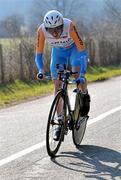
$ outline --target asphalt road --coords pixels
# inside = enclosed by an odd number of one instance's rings
[[[84,138],[82,144],[77,148],[73,145],[72,137],[70,132],[63,143],[55,159],[50,159],[47,154],[45,144],[45,136],[47,119],[53,96],[44,97],[37,100],[21,104],[8,108],[0,110],[0,180],[52,180],[56,179],[61,180],[83,180],[87,179],[94,180],[98,179],[101,180],[121,180],[121,77],[117,77],[109,80],[98,83],[89,84],[88,88],[91,95],[91,104],[90,117]]]

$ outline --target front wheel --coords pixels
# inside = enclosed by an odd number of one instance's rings
[[[52,104],[51,107],[49,115],[47,124],[46,137],[46,145],[47,151],[49,156],[54,157],[55,155],[58,151],[60,146],[63,139],[64,133],[64,126],[63,121],[59,123],[57,120],[58,112],[62,114],[64,118],[65,113],[64,102],[64,98],[62,92],[60,92],[62,91],[58,92],[54,99]],[[58,127],[56,126],[60,126],[61,132],[60,130],[60,135],[58,141],[55,141],[53,138],[53,136],[54,130]]]

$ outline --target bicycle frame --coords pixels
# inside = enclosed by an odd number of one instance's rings
[[[70,100],[68,93],[68,89],[66,92],[66,94],[65,99],[66,97],[65,101],[67,104],[69,115],[72,116],[72,112]],[[72,117],[71,116],[71,118],[72,118]]]
[[[60,90],[58,91],[61,92],[63,94],[64,98],[65,105],[64,103],[65,109],[67,107],[69,115],[71,118],[72,119],[73,119],[72,114],[73,111],[71,110],[71,106],[69,97],[68,92],[69,77],[71,74],[74,74],[78,72],[72,72],[68,71],[64,72],[65,71],[59,71],[58,75],[59,73],[59,80],[63,81],[62,82],[62,85]]]

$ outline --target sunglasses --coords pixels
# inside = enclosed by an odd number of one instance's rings
[[[47,31],[51,34],[55,33],[56,32],[57,33],[62,31],[63,29],[63,25],[53,28],[46,28],[46,32]]]

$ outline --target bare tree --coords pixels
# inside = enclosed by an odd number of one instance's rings
[[[33,2],[34,6],[32,8],[34,15],[40,17],[41,13],[44,16],[45,13],[50,10],[54,9],[58,10],[65,16],[69,16],[69,17],[76,14],[78,10],[78,15],[80,14],[80,8],[82,9],[83,6],[82,5],[84,4],[83,0],[73,1],[75,0],[65,0],[67,1],[63,0],[60,1],[56,0],[44,0],[42,1],[38,0],[34,0]],[[75,12],[75,8],[76,6],[76,10]],[[78,6],[78,9],[77,8]]]
[[[44,1],[37,0],[33,0],[33,5],[31,9],[31,25],[32,29],[36,30],[34,29],[41,23],[42,23],[43,18],[46,12],[53,9],[58,10],[62,13],[64,17],[70,18],[76,21],[77,22],[81,21],[80,20],[81,15],[82,17],[83,10],[85,7],[86,2],[85,2],[82,0],[76,0],[78,1],[72,0],[60,0],[62,1],[54,0],[42,0]]]
[[[114,20],[119,23],[120,23],[121,26],[121,1],[119,0],[105,0],[105,5],[107,6],[105,6],[108,16],[112,18],[112,20]]]
[[[20,36],[21,32],[21,28],[24,24],[24,20],[23,16],[21,16],[17,14],[13,14],[13,15],[6,17],[1,23],[3,29],[7,32],[9,36],[13,38],[18,37]]]
[[[1,72],[0,77],[2,83],[6,82],[5,81],[4,67],[3,54],[2,45],[0,43],[0,68]]]

